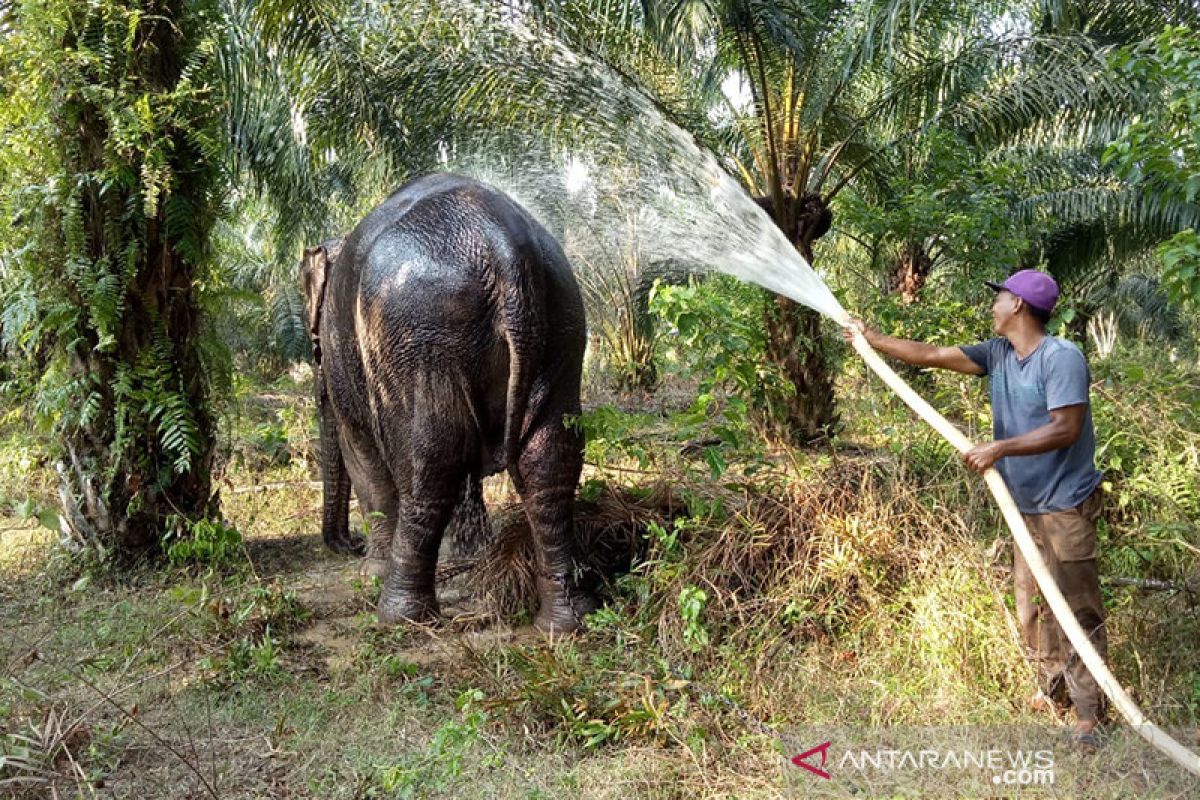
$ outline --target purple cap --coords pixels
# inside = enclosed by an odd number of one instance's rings
[[[1032,306],[1048,313],[1053,311],[1059,296],[1059,287],[1051,276],[1034,269],[1025,269],[1012,274],[1001,284],[985,281],[985,285],[997,291],[1006,290]]]

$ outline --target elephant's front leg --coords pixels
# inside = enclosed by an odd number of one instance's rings
[[[597,608],[596,599],[576,585],[574,566],[574,506],[575,492],[582,465],[582,444],[578,436],[559,422],[544,426],[532,435],[519,460],[519,480],[522,502],[533,533],[538,563],[538,587],[540,607],[535,619],[536,628],[549,633],[566,633],[581,628],[584,616]]]
[[[398,520],[399,493],[393,478],[372,437],[343,432],[342,451],[354,491],[358,499],[366,534],[366,557],[359,570],[362,575],[372,577],[386,577],[390,569],[390,555],[393,538]]]
[[[361,574],[365,576],[385,578],[391,570],[391,554],[393,543],[399,520],[399,499],[393,486],[376,481],[358,493],[367,530],[366,556],[361,567]]]
[[[336,552],[345,554],[362,555],[365,550],[363,539],[352,532],[349,525],[349,504],[351,489],[351,482],[345,462],[335,417],[328,395],[323,386],[323,377],[319,369],[317,374],[319,419],[321,446],[321,465],[323,484],[322,537],[327,547]]]

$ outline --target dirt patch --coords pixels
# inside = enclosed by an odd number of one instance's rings
[[[311,625],[293,635],[294,644],[312,652],[313,656],[323,664],[325,673],[336,674],[353,666],[356,653],[362,640],[361,632],[351,623],[351,618],[318,619]]]
[[[249,539],[246,548],[260,578],[279,578],[309,612],[304,626],[294,631],[291,638],[304,665],[333,676],[353,667],[370,632],[398,631],[386,644],[387,655],[424,668],[461,661],[465,650],[476,651],[541,642],[545,636],[526,623],[536,606],[534,555],[527,520],[504,480],[485,487],[493,506],[492,523],[498,537],[472,557],[452,557],[449,541],[443,548],[438,576],[438,595],[443,614],[435,626],[398,629],[381,627],[364,617],[373,613],[378,589],[359,574],[360,562],[327,552],[318,534]],[[606,486],[599,496],[577,501],[576,522],[584,565],[591,582],[625,571],[644,546],[646,524],[667,521],[683,510],[666,485],[639,492]]]
[[[270,536],[247,536],[244,544],[247,556],[253,565],[256,574],[261,578],[268,579],[279,576],[293,576],[304,570],[306,575],[327,569],[345,569],[357,570],[357,560],[334,554],[325,546],[319,533]]]
[[[461,661],[466,651],[484,651],[503,646],[531,644],[544,640],[544,634],[529,624],[512,624],[496,613],[485,594],[479,592],[470,575],[460,575],[439,584],[438,593],[442,614],[437,624],[430,626],[382,626],[366,616],[374,612],[375,591],[358,576],[358,561],[296,573],[286,587],[293,592],[308,613],[305,622],[290,635],[296,667],[314,667],[323,674],[336,675],[354,668],[366,642],[373,637],[386,636],[385,655],[425,670]]]

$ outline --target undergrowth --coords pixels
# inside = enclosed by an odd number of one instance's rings
[[[521,633],[530,618],[533,581],[525,524],[509,488],[488,486],[499,543],[454,585],[484,604],[436,631],[376,628],[371,617],[378,586],[321,548],[311,405],[303,376],[246,395],[227,423],[230,448],[221,483],[225,522],[194,540],[209,552],[180,554],[177,565],[120,575],[55,567],[55,535],[38,517],[52,502],[51,479],[11,414],[3,435],[0,488],[10,511],[3,534],[3,610],[18,623],[0,649],[0,725],[3,791],[31,797],[53,790],[89,796],[102,784],[147,797],[186,791],[196,796],[434,797],[489,796],[778,796],[780,762],[799,745],[792,732],[817,726],[1045,724],[1023,705],[1033,683],[1009,617],[1009,538],[979,480],[958,464],[952,451],[853,368],[842,379],[849,427],[826,449],[802,452],[764,446],[720,387],[691,407],[592,408],[577,421],[592,442],[576,508],[586,576],[605,601],[580,637],[551,641]],[[1113,670],[1157,723],[1195,726],[1200,718],[1195,514],[1197,398],[1194,372],[1132,351],[1095,365],[1094,408],[1108,503],[1100,529]],[[976,438],[986,421],[979,382],[930,373],[923,389]]]

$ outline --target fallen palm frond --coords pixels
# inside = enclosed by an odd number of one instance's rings
[[[17,797],[22,790],[41,791],[59,781],[87,781],[75,755],[86,748],[91,739],[91,731],[83,718],[68,714],[65,709],[51,708],[42,721],[29,721],[21,733],[6,733],[0,741],[0,790],[13,792]]]
[[[594,586],[598,580],[627,572],[647,550],[647,531],[650,524],[670,524],[671,520],[686,513],[686,509],[665,482],[642,489],[604,485],[596,497],[579,499],[576,504],[574,525],[578,566],[585,584]],[[512,504],[500,509],[495,516],[496,539],[475,559],[463,560],[446,565],[439,573],[439,580],[456,573],[471,570],[471,584],[478,586],[494,610],[505,616],[528,608],[536,595],[537,568],[533,540],[528,521],[520,505]]]

